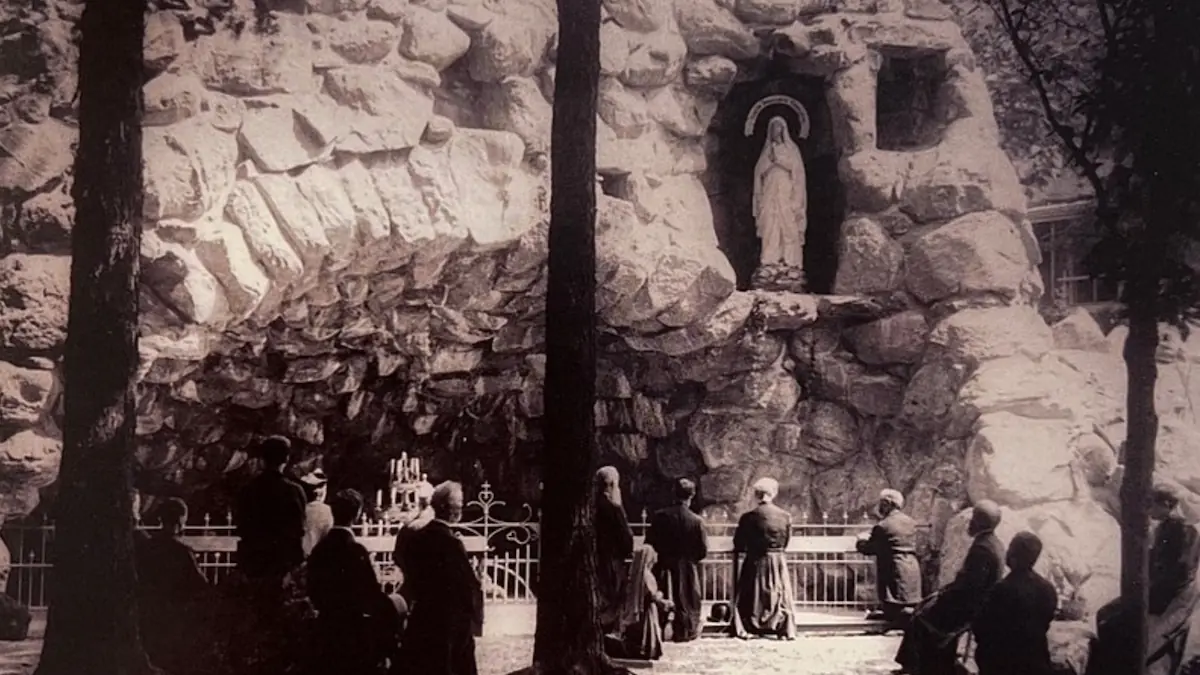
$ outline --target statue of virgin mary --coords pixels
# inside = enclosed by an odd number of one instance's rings
[[[791,139],[785,118],[776,116],[769,120],[766,140],[755,168],[753,207],[757,233],[761,241],[760,265],[764,267],[781,265],[802,269],[807,223],[806,173],[799,146]]]

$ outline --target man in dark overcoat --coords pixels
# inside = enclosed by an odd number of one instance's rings
[[[1047,635],[1057,609],[1058,595],[1054,586],[1033,569],[1042,551],[1042,541],[1031,532],[1021,532],[1014,536],[1008,548],[1006,562],[1010,570],[1009,574],[993,588],[972,625],[972,629],[977,645],[975,656],[980,675],[1051,675],[1052,667]]]
[[[307,562],[307,583],[310,600],[317,613],[317,655],[311,672],[315,675],[338,673],[348,675],[375,675],[382,672],[386,659],[394,652],[398,637],[400,620],[391,601],[382,589],[368,551],[356,538],[351,528],[363,510],[363,498],[356,490],[341,490],[329,501],[335,525],[315,546]]]
[[[658,511],[652,517],[645,543],[655,549],[659,558],[654,571],[660,588],[667,592],[674,604],[671,626],[671,639],[676,642],[686,642],[699,638],[703,625],[701,594],[700,564],[707,555],[707,538],[703,521],[690,507],[696,492],[694,481],[684,478],[676,482],[675,491],[676,504]]]
[[[857,541],[856,548],[859,553],[875,557],[876,571],[877,596],[889,628],[906,628],[908,615],[921,599],[921,571],[916,549],[917,526],[915,521],[902,511],[904,499],[900,492],[892,489],[884,489],[880,494],[877,509],[881,519],[872,529],[868,539]]]
[[[954,580],[922,603],[905,633],[896,658],[901,667],[899,672],[914,675],[954,675],[958,637],[969,627],[990,591],[1003,575],[1005,549],[994,532],[1001,519],[1000,506],[989,500],[982,500],[974,506],[967,533],[974,538],[965,559]]]
[[[392,672],[408,675],[477,675],[474,637],[483,627],[482,585],[472,567],[463,543],[456,535],[451,526],[462,518],[463,494],[461,485],[455,482],[445,482],[436,487],[431,502],[436,518],[416,532],[406,544],[408,566],[406,583],[412,599],[397,666]]]
[[[266,439],[259,448],[264,469],[244,487],[239,496],[234,514],[236,531],[239,538],[237,548],[237,568],[251,579],[275,578],[280,580],[299,566],[304,560],[303,542],[305,530],[306,495],[301,485],[285,474],[291,450],[290,440],[280,436],[273,436]]]

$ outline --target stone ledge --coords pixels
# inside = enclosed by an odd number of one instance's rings
[[[909,305],[899,294],[887,296],[856,296],[809,294],[784,291],[754,290],[748,292],[755,300],[754,312],[760,322],[760,326],[767,331],[791,331],[822,321],[861,321],[878,319],[906,310]]]

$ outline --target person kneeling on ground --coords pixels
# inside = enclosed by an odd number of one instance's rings
[[[856,542],[857,553],[874,557],[876,562],[877,597],[882,608],[887,630],[906,628],[914,608],[921,598],[921,569],[917,558],[916,543],[917,526],[914,520],[903,512],[904,498],[898,490],[885,489],[880,492],[877,510],[880,520],[871,530],[869,536]]]
[[[1047,634],[1056,612],[1058,599],[1055,587],[1033,569],[1044,547],[1037,536],[1029,532],[1019,532],[1011,541],[1005,557],[1010,573],[993,588],[971,627],[978,645],[974,656],[981,675],[1050,675],[1052,669]]]
[[[635,550],[624,587],[625,593],[620,606],[617,636],[607,639],[605,651],[610,657],[633,659],[656,660],[662,656],[662,624],[659,611],[666,613],[673,609],[673,604],[660,590],[652,570],[658,558],[655,550],[648,546],[641,546]]]

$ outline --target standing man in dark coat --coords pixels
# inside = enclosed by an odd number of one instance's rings
[[[617,630],[623,595],[623,584],[626,574],[626,564],[633,552],[633,535],[624,510],[619,483],[619,474],[613,466],[607,466],[598,470],[595,477],[594,520],[596,543],[598,612],[603,630],[607,633]]]
[[[1057,592],[1055,586],[1033,570],[1043,548],[1041,540],[1031,532],[1020,532],[1011,540],[1006,557],[1010,573],[993,588],[972,625],[977,645],[975,656],[980,675],[1051,675],[1052,667],[1047,635],[1057,609]]]
[[[265,468],[246,485],[239,496],[235,512],[235,523],[238,537],[237,554],[237,567],[250,579],[282,579],[304,561],[305,512],[307,500],[302,486],[285,475],[291,449],[290,440],[280,436],[271,436],[260,445],[260,454]]]
[[[306,498],[302,485],[285,475],[291,449],[289,439],[272,435],[260,444],[259,455],[264,467],[242,490],[235,505],[234,518],[238,540],[236,555],[237,572],[225,594],[223,626],[229,633],[230,643],[223,651],[234,667],[247,673],[269,675],[284,672],[297,657],[297,649],[302,642],[295,629],[296,620],[290,612],[299,597],[295,573],[304,562],[304,548]]]
[[[335,525],[315,546],[308,560],[307,573],[309,596],[317,612],[318,652],[312,672],[316,675],[343,673],[347,675],[374,675],[381,672],[385,660],[394,649],[398,638],[399,619],[393,605],[380,586],[375,568],[365,547],[357,541],[350,527],[362,512],[363,499],[356,490],[342,490],[329,501]]]
[[[703,625],[701,598],[700,562],[707,556],[707,538],[702,519],[690,510],[690,506],[696,491],[695,482],[684,478],[678,481],[675,488],[676,505],[659,510],[652,518],[645,543],[655,549],[658,559],[654,571],[660,588],[667,591],[674,604],[671,639],[675,642],[686,642],[699,638]]]
[[[877,595],[889,628],[904,628],[907,623],[907,615],[921,599],[921,570],[916,554],[916,522],[902,511],[904,498],[897,490],[886,489],[881,492],[877,509],[881,519],[871,530],[869,538],[856,542],[856,548],[859,553],[875,557],[876,563]]]
[[[415,518],[401,526],[397,533],[392,555],[392,560],[401,573],[401,584],[397,592],[404,599],[406,606],[411,603],[411,590],[407,583],[409,563],[408,556],[408,544],[417,532],[436,518],[431,507],[431,501],[434,490],[433,486],[427,482],[423,481],[417,487],[417,500],[418,512]]]
[[[198,673],[210,666],[215,592],[198,567],[193,551],[180,539],[187,520],[188,508],[180,498],[168,498],[156,509],[160,528],[147,535],[140,531],[136,533],[134,551],[138,583],[138,606],[143,644],[152,663],[172,673]]]
[[[899,672],[914,675],[953,675],[956,656],[957,636],[969,627],[990,591],[1001,578],[1004,570],[1004,548],[994,532],[1001,519],[1000,507],[989,499],[975,504],[967,533],[974,538],[961,568],[953,581],[924,602],[917,611],[905,634],[896,658],[901,667]]]
[[[477,675],[474,636],[483,625],[482,589],[462,542],[450,527],[461,519],[463,506],[463,490],[457,482],[445,482],[436,487],[431,501],[436,518],[416,532],[406,545],[406,559],[409,564],[407,585],[411,589],[412,603],[397,665],[393,672],[408,675]]]

